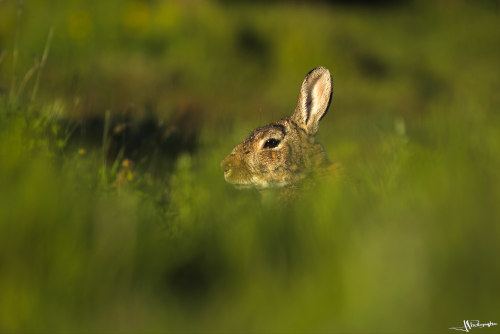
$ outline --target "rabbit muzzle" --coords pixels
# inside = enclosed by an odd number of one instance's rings
[[[234,154],[229,154],[221,163],[221,168],[224,173],[224,177],[227,182],[232,184],[238,188],[249,188],[253,186],[253,184],[251,181],[250,173],[244,162],[238,160]]]

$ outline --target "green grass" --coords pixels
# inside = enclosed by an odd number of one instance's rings
[[[424,5],[372,10],[321,5],[264,4],[231,6],[209,3],[100,1],[91,6],[76,0],[51,5],[43,1],[27,1],[16,24],[16,2],[0,2],[0,51],[7,50],[0,64],[0,247],[0,332],[210,332],[443,332],[467,319],[498,322],[500,265],[497,259],[500,249],[500,96],[500,35],[497,12],[463,4],[432,7]],[[321,123],[319,137],[333,161],[343,164],[344,178],[324,181],[289,207],[273,201],[262,203],[255,192],[236,190],[224,182],[219,165],[223,157],[255,127],[291,114],[302,78],[310,69],[321,64],[332,70],[335,86],[333,105]],[[76,122],[92,115],[103,117],[109,109],[110,118],[130,114],[134,125],[147,116],[175,126],[169,130],[196,133],[196,149],[156,158],[154,149],[141,152],[142,160],[134,160],[122,152],[110,157],[107,151],[111,125],[88,141],[73,140]],[[48,35],[54,31],[49,50]]]

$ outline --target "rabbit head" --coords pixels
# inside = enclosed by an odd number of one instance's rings
[[[331,99],[333,88],[333,82],[329,70],[323,67],[317,67],[307,74],[301,86],[298,103],[292,116],[256,129],[241,143],[235,147],[229,155],[222,161],[221,166],[224,172],[225,180],[239,188],[254,188],[261,190],[272,188],[289,187],[297,184],[308,175],[330,165],[328,158],[321,144],[316,141],[315,136],[318,130],[319,122],[327,112]]]

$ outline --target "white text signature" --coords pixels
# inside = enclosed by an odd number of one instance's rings
[[[461,327],[452,327],[448,329],[451,329],[468,332],[473,328],[478,328],[489,327],[498,325],[499,324],[489,321],[491,322],[486,323],[482,323],[481,324],[479,320],[464,320],[463,322],[463,326]]]

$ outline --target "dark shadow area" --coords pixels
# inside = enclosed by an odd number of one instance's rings
[[[128,159],[132,161],[139,167],[143,166],[151,172],[161,172],[161,168],[170,168],[180,154],[185,153],[193,154],[196,150],[202,121],[200,117],[202,113],[198,107],[188,106],[178,110],[167,120],[163,120],[153,115],[145,116],[140,118],[129,115],[119,116],[115,115],[106,120],[106,116],[91,116],[76,120],[65,119],[60,121],[63,128],[71,129],[67,145],[68,150],[83,148],[87,150],[100,149],[105,152],[107,163],[111,164],[117,159]]]

